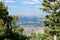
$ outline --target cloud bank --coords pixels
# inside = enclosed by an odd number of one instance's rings
[[[21,1],[25,4],[35,4],[40,3],[39,0],[33,0],[29,1]]]
[[[15,1],[13,0],[5,0],[6,3],[15,3]]]

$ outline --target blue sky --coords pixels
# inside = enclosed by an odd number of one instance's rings
[[[39,17],[44,16],[43,12],[38,8],[41,8],[42,7],[41,2],[42,4],[42,0],[4,0],[4,4],[8,6],[8,10],[10,15],[14,15],[23,16],[35,16]]]

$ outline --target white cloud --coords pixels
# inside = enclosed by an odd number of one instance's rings
[[[34,4],[41,3],[37,0],[34,0],[30,1],[23,1],[24,4]]]
[[[24,4],[34,4],[36,3],[32,2],[25,1]]]
[[[33,0],[33,2],[37,3],[41,3],[37,0]]]
[[[9,3],[15,3],[15,1],[13,0],[7,0],[4,2]]]
[[[4,0],[0,0],[2,3],[3,1]]]

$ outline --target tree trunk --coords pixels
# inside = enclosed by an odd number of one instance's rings
[[[54,40],[58,40],[56,38],[56,35],[54,35]]]

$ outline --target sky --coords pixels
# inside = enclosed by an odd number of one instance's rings
[[[42,0],[4,0],[4,4],[8,6],[9,15],[13,15],[24,16],[22,17],[26,16],[30,16],[35,17],[33,16],[39,17],[43,17],[44,15],[44,14],[39,8],[43,7],[42,6]]]

